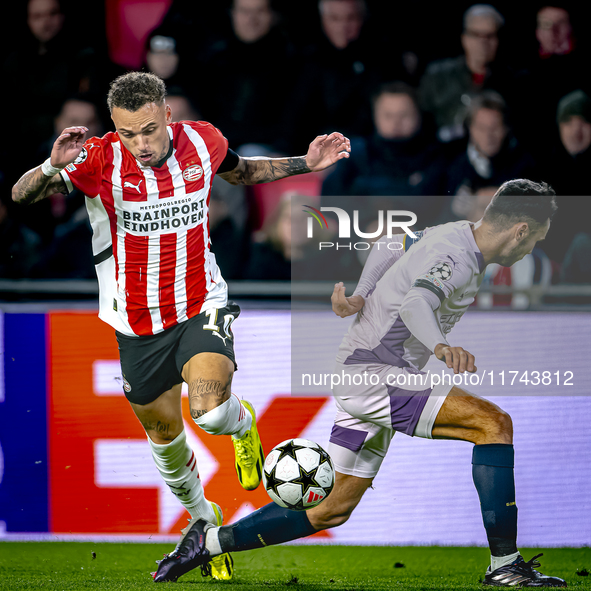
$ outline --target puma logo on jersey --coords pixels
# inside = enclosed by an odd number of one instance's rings
[[[140,186],[143,181],[143,179],[141,179],[137,185],[135,185],[132,183],[128,181],[125,181],[124,184],[124,188],[132,188],[136,189],[138,193],[141,193],[140,188]]]
[[[222,336],[217,332],[212,331],[212,335],[213,334],[217,336],[224,341],[224,345],[226,345],[226,339],[228,338],[227,336],[225,337]]]

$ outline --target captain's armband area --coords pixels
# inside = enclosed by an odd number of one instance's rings
[[[430,276],[426,275],[420,277],[416,279],[412,286],[414,288],[423,288],[428,290],[437,296],[442,304],[445,299],[445,294],[443,291],[442,286],[438,285],[438,281]]]

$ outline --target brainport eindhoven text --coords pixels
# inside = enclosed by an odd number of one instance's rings
[[[197,225],[203,222],[205,217],[204,199],[187,203],[183,203],[179,200],[177,206],[168,202],[168,207],[163,207],[150,211],[143,211],[153,207],[147,206],[141,206],[139,211],[122,210],[123,225],[125,229],[134,232],[142,233],[169,230],[175,228]]]

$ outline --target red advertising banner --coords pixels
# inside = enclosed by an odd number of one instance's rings
[[[49,397],[50,532],[58,533],[137,534],[176,533],[185,526],[188,515],[162,481],[154,466],[145,434],[124,396],[118,371],[118,349],[113,329],[98,319],[94,313],[50,313],[49,326]],[[262,487],[250,493],[239,486],[234,467],[234,452],[230,437],[208,435],[196,426],[190,416],[187,396],[183,400],[183,412],[188,439],[195,451],[206,497],[217,502],[222,508],[226,522],[271,501]],[[271,396],[258,417],[258,427],[266,452],[281,441],[301,434],[328,401],[326,397],[292,397],[288,394],[279,393]]]

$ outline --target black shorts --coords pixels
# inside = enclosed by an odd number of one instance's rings
[[[235,360],[233,344],[234,340],[231,324],[240,314],[240,307],[232,301],[226,307],[207,311],[155,335],[130,337],[116,331],[123,379],[123,388],[126,398],[132,403],[144,405],[156,400],[161,394],[183,381],[181,374],[184,365],[196,354],[207,352],[225,355],[234,363],[235,371],[237,367]]]

